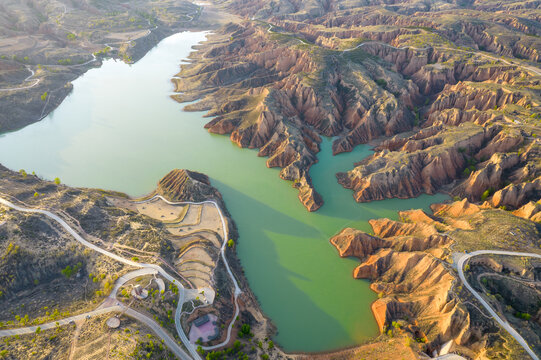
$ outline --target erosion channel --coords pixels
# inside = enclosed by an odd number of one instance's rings
[[[275,339],[286,351],[324,351],[353,345],[379,333],[369,307],[376,296],[365,281],[355,280],[350,274],[357,261],[340,259],[328,239],[346,226],[369,231],[368,219],[375,218],[396,218],[397,210],[428,207],[431,203],[443,200],[445,195],[425,196],[409,200],[396,199],[360,204],[355,202],[351,193],[336,182],[335,172],[348,170],[353,163],[370,154],[370,146],[358,145],[352,153],[332,156],[331,139],[324,139],[317,163],[311,170],[314,185],[324,198],[325,205],[316,213],[308,213],[297,198],[297,191],[278,177],[278,170],[266,168],[264,158],[257,157],[255,151],[237,148],[227,137],[208,133],[202,126],[210,120],[197,112],[182,112],[182,106],[168,97],[172,92],[171,76],[178,72],[180,60],[187,57],[193,45],[205,40],[205,32],[183,32],[165,39],[136,64],[128,65],[119,61],[105,60],[102,66],[91,70],[73,82],[73,91],[57,109],[42,121],[16,132],[0,135],[0,163],[14,170],[24,169],[48,179],[60,178],[67,185],[118,190],[136,197],[150,192],[160,178],[174,168],[184,168],[207,173],[221,193],[238,227],[240,238],[237,250],[248,280],[264,311],[279,329]]]

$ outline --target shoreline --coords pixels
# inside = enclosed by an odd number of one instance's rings
[[[35,73],[30,81],[36,81],[35,85],[31,87],[23,86],[6,89],[4,98],[0,98],[0,106],[10,106],[14,99],[18,99],[22,96],[33,99],[39,99],[45,90],[47,94],[45,105],[38,103],[39,107],[33,104],[32,109],[28,109],[28,103],[25,109],[26,113],[21,118],[7,124],[0,125],[0,135],[20,130],[29,125],[42,121],[60,106],[71,93],[73,89],[72,83],[91,69],[100,67],[104,59],[110,58],[123,61],[129,64],[138,62],[162,40],[177,33],[187,32],[210,31],[214,28],[218,27],[225,21],[219,13],[214,10],[214,6],[203,6],[193,3],[201,8],[196,17],[192,17],[188,24],[176,28],[160,25],[147,29],[148,33],[134,39],[114,42],[117,47],[112,49],[117,51],[113,56],[96,56],[92,53],[88,53],[94,58],[84,63],[69,65],[61,68],[65,71],[57,75],[44,77],[37,75],[31,67],[36,65],[27,65],[28,70]],[[122,56],[118,52],[119,48],[127,45],[129,47]],[[59,65],[44,65],[44,67],[56,67]],[[109,46],[108,43],[94,45]],[[123,59],[129,53],[129,60]],[[194,18],[198,24],[193,22]],[[22,86],[28,78],[23,81]]]

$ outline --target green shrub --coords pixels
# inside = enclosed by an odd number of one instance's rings
[[[530,320],[531,316],[529,313],[527,313],[517,312],[519,311],[515,312],[514,316],[521,319],[526,320]]]
[[[490,189],[487,189],[481,196],[481,201],[485,201],[490,195],[491,191],[490,193]]]
[[[387,82],[383,79],[376,79],[375,82],[381,87],[386,88],[387,86]]]
[[[252,335],[250,331],[251,331],[251,328],[249,324],[243,324],[241,327],[241,328],[238,335],[242,338],[247,337],[251,337]]]

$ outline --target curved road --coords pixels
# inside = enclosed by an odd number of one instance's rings
[[[227,271],[233,282],[235,289],[234,293],[235,313],[233,319],[229,325],[226,338],[222,343],[208,347],[201,347],[205,350],[213,350],[225,346],[230,341],[232,329],[236,319],[240,311],[238,303],[238,297],[242,292],[235,277],[234,276],[231,270],[225,254],[228,238],[228,231],[226,226],[225,219],[218,204],[214,201],[192,202],[173,202],[169,201],[160,195],[155,195],[149,199],[135,202],[141,204],[150,202],[156,199],[160,199],[170,205],[192,205],[211,204],[215,206],[219,214],[221,220],[223,232],[223,243],[220,251]],[[175,323],[177,328],[177,332],[183,333],[180,323],[180,318],[182,314],[180,302],[175,314]]]
[[[474,252],[462,255],[457,262],[457,268],[459,277],[466,287],[483,306],[498,323],[517,341],[534,360],[539,360],[539,358],[533,351],[522,336],[507,322],[502,319],[482,297],[467,281],[463,271],[464,265],[471,257],[482,255],[496,255],[519,256],[541,258],[541,255],[533,253],[515,252],[496,250],[480,250]]]
[[[153,330],[158,337],[164,340],[164,344],[179,358],[185,360],[190,360],[192,359],[176,342],[165,330],[152,319],[147,316],[136,311],[124,305],[116,300],[116,294],[119,288],[127,282],[137,277],[147,275],[154,275],[158,273],[156,269],[145,268],[133,271],[126,274],[117,279],[114,289],[100,306],[96,309],[92,311],[43,324],[28,327],[2,330],[0,332],[0,338],[11,336],[35,333],[38,328],[42,331],[52,329],[64,325],[91,317],[113,312],[118,312],[123,313],[143,323]]]
[[[195,348],[190,342],[183,330],[180,321],[185,294],[183,285],[169,274],[160,266],[153,264],[140,263],[127,259],[103,249],[87,241],[59,216],[49,211],[40,209],[25,208],[14,204],[7,200],[0,198],[0,203],[15,210],[28,213],[36,213],[44,215],[52,219],[58,223],[81,244],[101,254],[128,265],[140,268],[140,269],[124,275],[118,279],[112,292],[108,297],[114,299],[117,290],[126,282],[138,276],[149,274],[159,274],[169,281],[179,286],[179,299],[175,314],[175,324],[177,332],[182,341],[194,359],[201,359]],[[227,271],[233,282],[235,289],[234,293],[235,309],[235,314],[228,328],[226,339],[220,344],[208,347],[204,347],[205,350],[211,350],[225,346],[230,341],[232,330],[235,320],[239,314],[240,310],[238,303],[238,297],[242,292],[231,270],[225,254],[228,238],[228,232],[225,219],[219,206],[215,201],[191,202],[171,202],[159,195],[155,196],[147,200],[136,202],[137,203],[146,203],[158,198],[167,203],[173,205],[183,205],[188,204],[192,205],[211,204],[215,206],[217,210],[221,220],[223,232],[223,242],[220,250],[222,258]],[[149,326],[158,334],[162,333],[167,335],[163,329],[147,317],[131,309],[127,309],[126,314],[140,320]],[[68,323],[72,320],[76,320],[83,318],[87,315],[98,314],[114,311],[125,310],[124,305],[116,306],[98,309],[93,312],[66,319],[61,324]],[[5,336],[10,336],[11,331],[22,331],[25,333],[34,332],[38,326],[26,328],[5,330],[7,333],[0,332],[0,337]],[[172,350],[179,353],[184,351],[173,341],[174,344]],[[45,329],[56,326],[56,322],[49,324],[44,324],[42,329]],[[187,354],[184,353],[183,359],[188,359]],[[167,343],[167,339],[160,335]]]
[[[15,87],[13,88],[8,88],[0,89],[0,92],[4,92],[21,90],[26,89],[32,88],[39,84],[40,80],[42,79],[33,79],[34,83],[32,85]],[[25,82],[33,81],[31,79],[35,74],[34,70],[31,69],[30,66],[26,66],[27,70],[29,70],[31,73],[28,77],[23,80],[23,84]]]
[[[184,302],[184,288],[181,283],[166,272],[160,266],[153,264],[138,263],[115,254],[101,248],[89,242],[77,233],[73,228],[57,215],[49,211],[40,209],[25,208],[14,204],[0,197],[0,203],[15,210],[28,213],[36,213],[44,215],[52,219],[58,223],[71,235],[79,242],[83,245],[101,254],[116,260],[122,263],[139,268],[145,268],[154,270],[169,281],[179,286],[179,297],[177,309],[177,313],[180,315],[181,309]],[[176,315],[175,321],[178,334],[193,359],[199,360],[201,359],[194,346],[189,341],[180,324],[180,316],[178,316],[178,323]],[[128,309],[125,314],[131,315],[142,321],[146,324],[153,321],[138,313],[132,310]],[[160,333],[165,331],[154,322],[153,329],[161,328]],[[184,353],[183,360],[191,358]],[[175,344],[179,350],[183,350]],[[165,337],[163,341],[168,341]]]

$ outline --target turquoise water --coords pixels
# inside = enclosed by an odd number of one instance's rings
[[[258,298],[264,311],[279,329],[275,339],[286,351],[321,351],[354,345],[377,334],[377,328],[370,310],[370,304],[375,298],[366,281],[353,280],[352,271],[359,261],[352,259],[340,259],[328,239],[347,225],[369,231],[368,219],[382,217],[396,218],[396,210],[415,208],[427,208],[430,203],[444,200],[444,195],[424,196],[409,200],[388,200],[366,204],[355,204],[351,191],[342,188],[337,182],[334,173],[352,168],[352,162],[358,161],[370,153],[368,146],[358,146],[354,152],[332,157],[331,139],[324,139],[318,163],[311,170],[314,184],[326,203],[317,213],[308,213],[297,199],[297,191],[287,182],[278,178],[278,169],[266,169],[265,158],[259,158],[256,151],[240,149],[225,136],[209,134],[202,126],[207,122],[202,113],[187,113],[182,111],[182,106],[169,98],[173,88],[169,79],[179,70],[179,59],[187,58],[192,46],[205,38],[205,33],[180,33],[164,40],[133,66],[109,59],[99,68],[90,70],[74,82],[74,90],[57,109],[42,121],[16,132],[0,135],[0,163],[14,170],[24,169],[48,179],[58,177],[67,185],[102,188],[121,191],[136,197],[151,192],[158,180],[173,168],[185,168],[207,173],[221,193],[239,229],[240,237],[237,251],[252,289]]]

